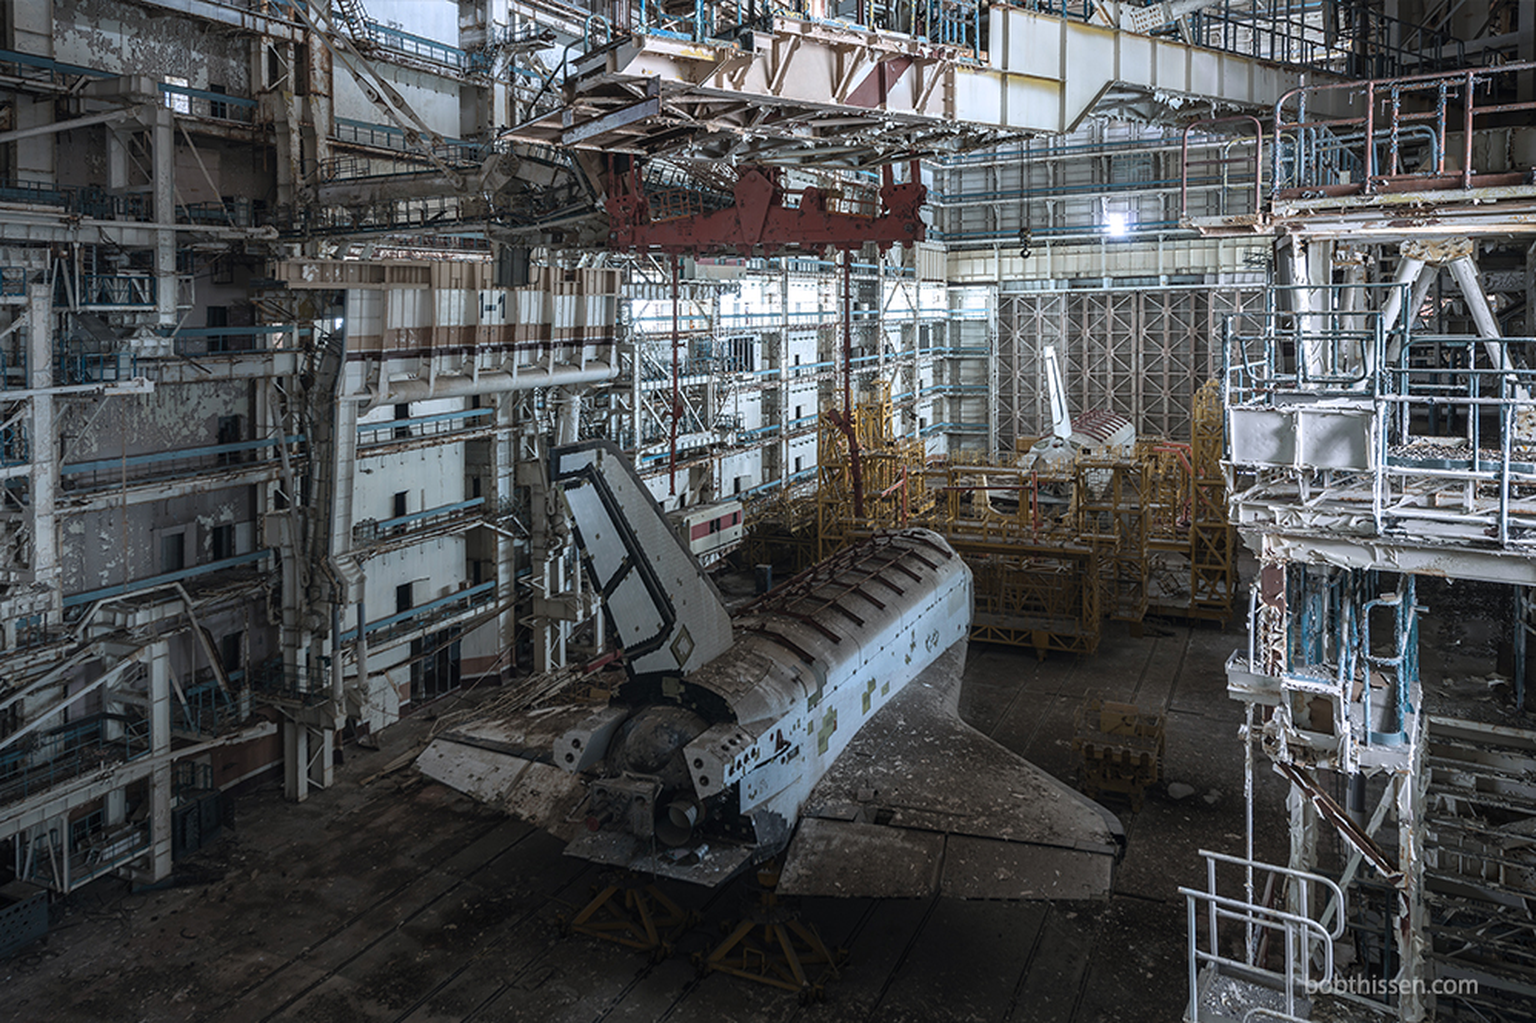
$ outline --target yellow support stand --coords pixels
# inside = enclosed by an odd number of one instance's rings
[[[732,929],[724,940],[707,954],[696,954],[694,960],[702,974],[721,972],[794,992],[805,1002],[823,998],[825,982],[840,977],[840,967],[846,960],[846,950],[829,948],[812,925],[802,922],[794,911],[781,903],[774,890],[778,880],[778,868],[772,865],[758,872],[758,881],[762,889],[754,909]]]
[[[656,961],[666,958],[674,949],[678,938],[699,919],[697,914],[683,909],[653,883],[638,875],[629,874],[601,888],[593,898],[566,926],[570,932],[616,943],[648,954]]]

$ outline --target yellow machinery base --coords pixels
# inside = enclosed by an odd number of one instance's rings
[[[829,948],[812,925],[801,921],[795,911],[782,904],[773,889],[778,877],[776,870],[763,870],[758,877],[762,890],[754,907],[709,954],[696,954],[694,960],[701,973],[721,972],[794,992],[807,1002],[823,998],[825,983],[840,976],[840,968],[846,960],[846,950]]]
[[[655,885],[639,875],[626,875],[598,890],[593,898],[566,926],[570,932],[617,943],[648,954],[658,962],[671,954],[679,937],[699,920],[697,914],[683,909]]]

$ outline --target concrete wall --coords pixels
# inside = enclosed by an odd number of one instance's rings
[[[55,60],[126,74],[142,74],[163,80],[167,75],[186,79],[190,88],[207,90],[210,84],[223,85],[233,95],[250,96],[249,37],[197,19],[167,16],[148,8],[112,0],[71,0],[68,15],[57,22],[53,42]],[[25,0],[19,6],[31,6]]]

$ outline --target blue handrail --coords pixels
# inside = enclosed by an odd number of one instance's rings
[[[149,577],[131,582],[97,589],[64,597],[61,606],[69,607],[149,589],[258,561],[276,553],[277,548],[268,548],[186,569]]]

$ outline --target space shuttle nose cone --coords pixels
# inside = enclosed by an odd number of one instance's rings
[[[668,846],[677,846],[688,842],[698,818],[698,805],[688,800],[674,800],[666,806],[655,827],[656,838]]]

